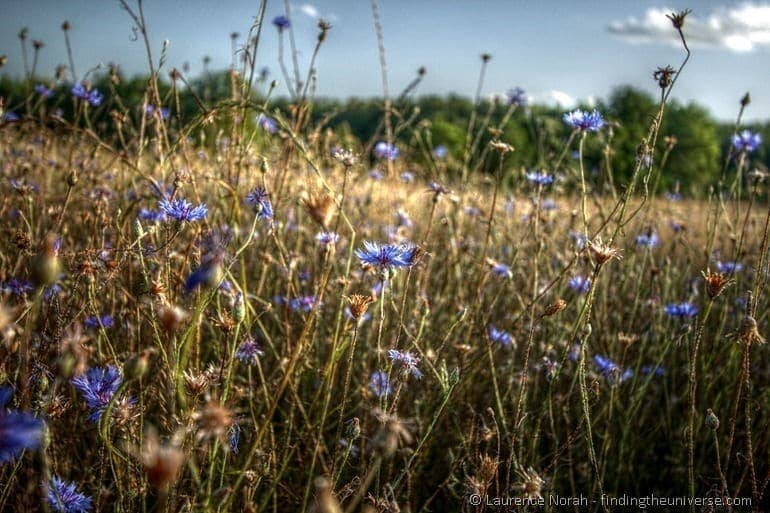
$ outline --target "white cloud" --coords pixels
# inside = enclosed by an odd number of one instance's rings
[[[718,8],[702,17],[693,12],[687,16],[683,30],[689,46],[719,48],[738,53],[744,53],[770,47],[770,4],[743,3],[735,6]],[[649,8],[642,18],[630,17],[622,21],[614,21],[608,25],[608,31],[630,42],[640,44],[659,43],[677,46],[681,45],[678,35],[666,15],[676,11],[668,8]]]
[[[311,4],[307,3],[300,6],[300,11],[307,16],[311,18],[316,19],[320,17],[318,9]]]
[[[533,102],[566,109],[574,108],[577,104],[577,100],[567,93],[559,90],[550,90],[533,96]]]

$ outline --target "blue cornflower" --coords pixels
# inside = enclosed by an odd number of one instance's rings
[[[735,149],[739,151],[754,152],[762,142],[761,134],[752,132],[748,130],[745,130],[740,133],[732,135],[732,144]]]
[[[635,240],[637,245],[649,248],[657,247],[660,243],[659,237],[656,232],[650,232],[648,233],[637,236]]]
[[[246,195],[246,203],[254,208],[255,211],[258,218],[270,220],[274,218],[274,211],[267,192],[263,187],[256,187]]]
[[[516,87],[507,91],[506,96],[509,105],[523,106],[527,106],[527,97],[525,92],[521,87]]]
[[[44,98],[50,98],[53,94],[51,90],[43,84],[41,83],[42,84],[37,84],[34,89],[37,94]]]
[[[362,324],[372,319],[371,313],[367,312],[366,311],[358,320],[358,324]],[[344,313],[346,317],[352,320],[356,320],[355,319],[349,306],[345,306]]]
[[[437,182],[433,181],[429,183],[429,191],[434,193],[437,197],[443,194],[447,194],[451,191],[444,186]]]
[[[687,302],[683,302],[679,303],[671,303],[665,306],[664,311],[666,314],[672,317],[676,317],[682,319],[691,318],[697,315],[699,311],[697,307],[691,303]]]
[[[225,284],[222,280],[223,276],[221,267],[222,259],[218,253],[205,259],[198,268],[191,273],[185,281],[184,286],[186,292],[190,293],[200,286],[205,285],[212,287]]]
[[[207,216],[208,209],[205,203],[199,205],[194,207],[191,203],[184,199],[180,198],[172,201],[165,199],[161,200],[158,205],[159,209],[170,218],[180,222],[192,222],[201,220]]]
[[[87,101],[91,106],[99,106],[103,100],[103,95],[95,88],[88,90],[86,86],[81,82],[76,82],[71,89],[71,94],[77,98]]]
[[[4,291],[12,293],[12,294],[22,298],[26,296],[27,292],[34,290],[32,283],[26,280],[15,278],[10,279],[10,280],[3,282],[1,289]]]
[[[145,108],[145,112],[148,117],[152,117],[156,112],[156,108],[153,104],[148,104]],[[169,116],[169,109],[165,107],[162,107],[159,112],[162,120],[166,120]]]
[[[278,130],[278,126],[275,120],[272,118],[263,114],[259,114],[256,119],[256,122],[258,126],[267,132],[271,134],[275,134]]]
[[[6,122],[14,122],[19,121],[20,118],[19,115],[14,112],[10,111],[8,111],[3,114],[3,121]]]
[[[720,273],[727,274],[731,274],[736,273],[742,271],[744,267],[742,263],[730,261],[726,262],[721,262],[717,262],[717,268]]]
[[[392,161],[397,159],[400,155],[400,151],[396,145],[384,141],[380,141],[375,145],[374,149],[374,153],[377,158],[384,159]]]
[[[542,200],[540,204],[540,208],[544,211],[549,211],[556,210],[559,208],[557,204],[553,199],[547,198],[543,200]]]
[[[297,311],[302,311],[307,313],[311,311],[315,306],[320,306],[315,295],[309,295],[305,296],[300,296],[289,300],[288,304],[291,309]]]
[[[405,374],[410,374],[417,379],[420,379],[424,376],[417,366],[421,360],[409,351],[403,352],[391,348],[388,352],[388,356],[394,364],[400,365]]]
[[[113,316],[109,315],[104,315],[102,316],[91,316],[87,317],[84,321],[84,325],[86,328],[95,329],[102,327],[106,329],[114,326],[114,320]]]
[[[444,145],[439,145],[434,148],[433,153],[433,154],[437,159],[442,160],[448,155],[448,148]]]
[[[467,216],[472,217],[477,217],[482,215],[482,211],[478,207],[472,206],[469,206],[465,207],[464,212]]]
[[[38,448],[41,444],[44,433],[45,425],[43,421],[26,412],[6,409],[13,393],[10,386],[0,387],[0,464],[16,458],[25,450]]]
[[[256,365],[258,361],[258,358],[264,356],[264,353],[257,342],[252,336],[247,336],[241,343],[237,349],[235,355],[237,359],[244,363],[251,365]]]
[[[491,263],[491,272],[496,275],[503,278],[512,278],[512,270],[508,265],[496,262]]]
[[[581,275],[577,275],[570,278],[568,282],[569,287],[574,291],[580,294],[585,294],[589,291],[591,283],[590,277],[589,279]]]
[[[496,327],[491,324],[487,326],[487,333],[491,341],[499,344],[505,347],[509,347],[513,344],[514,340],[512,335],[505,331],[497,329]]]
[[[623,371],[612,359],[598,354],[593,357],[594,362],[599,370],[600,370],[607,380],[614,384],[618,384],[630,379],[633,375],[633,371],[630,369]]]
[[[651,374],[657,377],[665,375],[665,370],[662,366],[658,365],[643,365],[640,370],[643,374],[647,375]]]
[[[531,182],[538,185],[551,185],[554,181],[554,176],[543,172],[532,171],[526,173],[526,178]]]
[[[407,245],[383,244],[377,242],[365,241],[363,249],[359,249],[355,251],[356,256],[358,257],[362,264],[375,267],[382,271],[397,268],[408,267],[411,265],[410,260],[415,257],[415,247]]]
[[[141,208],[138,215],[139,218],[153,223],[162,223],[167,221],[167,217],[165,213],[161,210],[156,211],[145,208]]]
[[[229,444],[229,448],[234,454],[238,454],[238,448],[240,441],[241,434],[241,430],[240,426],[235,422],[230,428],[228,432]]]
[[[414,181],[414,177],[415,178],[413,173],[409,171],[405,171],[401,173],[400,177],[403,183],[410,183]]]
[[[117,367],[111,365],[106,367],[97,367],[89,369],[86,373],[72,378],[71,383],[81,394],[90,410],[89,419],[93,422],[98,422],[101,416],[122,383],[122,377],[120,372]]]
[[[369,389],[376,397],[380,398],[385,397],[392,393],[393,389],[387,373],[382,371],[374,371],[370,378]]]
[[[583,249],[588,241],[588,239],[585,234],[580,232],[574,231],[570,231],[569,235],[573,240],[578,249]]]
[[[289,28],[291,24],[289,18],[284,15],[278,15],[273,20],[273,25],[277,27],[279,31],[283,31],[284,29]]]
[[[316,236],[316,241],[323,245],[332,245],[336,244],[339,240],[339,236],[337,233],[324,231],[325,232],[319,232]]]
[[[92,509],[92,499],[84,494],[78,492],[75,484],[66,482],[55,475],[48,484],[44,483],[43,485],[47,490],[47,498],[51,509],[57,513],[86,513]]]
[[[564,114],[563,118],[564,122],[572,128],[583,132],[588,131],[597,131],[603,127],[605,122],[600,112],[594,109],[591,113],[577,109],[572,112]]]
[[[374,180],[380,180],[384,178],[385,174],[380,170],[376,168],[373,169],[369,171],[369,177],[373,179]]]

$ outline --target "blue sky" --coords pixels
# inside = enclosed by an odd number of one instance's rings
[[[514,86],[522,86],[535,101],[557,103],[568,109],[573,101],[607,97],[616,85],[632,84],[655,92],[651,74],[658,65],[678,65],[684,55],[674,38],[675,34],[663,16],[665,12],[692,7],[694,11],[684,29],[693,43],[693,56],[673,95],[681,101],[696,101],[708,107],[719,119],[734,119],[740,97],[748,90],[753,99],[746,116],[750,119],[770,119],[770,90],[766,86],[770,64],[770,4],[757,2],[612,0],[581,1],[453,0],[380,0],[391,90],[396,93],[412,79],[420,65],[429,70],[418,92],[422,94],[474,94],[482,52],[492,54],[483,94],[501,93]],[[0,54],[8,54],[8,64],[1,72],[19,73],[22,68],[17,32],[23,26],[29,27],[29,37],[45,42],[38,68],[49,75],[57,64],[67,62],[60,25],[69,19],[78,74],[101,63],[116,62],[129,74],[146,70],[143,45],[131,39],[131,20],[115,0],[1,0],[3,15],[0,20]],[[317,61],[319,95],[337,97],[380,95],[382,91],[377,44],[368,0],[292,0],[292,17],[301,66],[305,70],[317,35],[316,14],[331,20],[333,27]],[[191,63],[191,75],[201,71],[203,55],[211,56],[211,68],[225,68],[230,62],[230,32],[246,34],[260,4],[255,0],[145,0],[147,20],[157,59],[163,39],[169,39],[168,67]],[[273,26],[266,28],[257,60],[271,69],[274,78],[281,79],[277,61],[277,33]],[[268,0],[267,19],[284,12],[284,1]]]

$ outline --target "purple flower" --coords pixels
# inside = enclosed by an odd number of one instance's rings
[[[339,235],[333,232],[329,232],[323,231],[325,232],[320,232],[315,236],[316,241],[325,246],[328,245],[332,245],[336,244],[339,240]]]
[[[506,97],[509,105],[523,106],[527,106],[527,97],[525,92],[521,87],[516,87],[506,92]]]
[[[374,180],[380,180],[384,178],[385,174],[381,171],[375,168],[369,171],[369,177],[373,179]]]
[[[284,15],[278,15],[273,20],[273,25],[276,26],[279,31],[280,32],[287,28],[289,28],[291,24],[289,18]]]
[[[538,185],[551,185],[554,181],[554,177],[542,171],[539,172],[533,171],[526,173],[526,178],[531,182]]]
[[[401,180],[405,183],[410,183],[414,181],[414,175],[412,172],[408,171],[403,171],[400,176]]]
[[[0,387],[0,464],[13,460],[26,450],[36,449],[41,445],[46,423],[27,412],[6,409],[13,393],[11,386]]]
[[[687,302],[683,302],[679,303],[671,303],[665,306],[664,311],[668,316],[684,319],[688,319],[697,315],[699,311],[697,307],[691,303]]]
[[[512,278],[512,272],[509,266],[501,263],[495,262],[492,266],[491,272],[496,275],[503,278]]]
[[[148,104],[145,108],[145,112],[148,117],[152,117],[156,112],[156,108],[153,104]],[[163,106],[160,110],[161,119],[166,120],[169,116],[169,109]]]
[[[221,265],[222,259],[221,254],[217,253],[212,256],[209,256],[202,261],[201,265],[188,276],[184,284],[185,291],[189,294],[201,285],[216,286],[220,285],[224,286],[225,282],[221,280],[223,276]]]
[[[270,220],[274,218],[274,211],[267,192],[263,187],[256,187],[246,195],[246,203],[254,208],[255,211],[258,218]]]
[[[51,90],[43,84],[41,83],[42,84],[37,84],[34,89],[37,94],[44,98],[50,98],[53,94]]]
[[[577,109],[572,112],[564,114],[563,119],[565,123],[574,129],[582,132],[591,131],[595,132],[603,127],[605,122],[600,112],[596,109],[589,113],[589,112]]]
[[[369,389],[376,397],[380,398],[385,397],[392,393],[393,389],[387,373],[382,371],[374,371],[370,378]]]
[[[72,378],[71,383],[81,394],[90,410],[89,419],[93,422],[98,422],[110,402],[122,383],[122,377],[120,371],[114,366],[110,366],[104,367],[97,367],[89,369],[86,373]]]
[[[92,498],[78,492],[75,484],[66,482],[54,475],[48,484],[42,483],[47,492],[47,498],[50,508],[57,513],[88,513],[92,508]]]
[[[167,221],[167,217],[165,213],[161,210],[156,211],[145,208],[141,208],[138,215],[139,218],[153,223],[162,223]]]
[[[417,366],[421,360],[408,351],[402,352],[395,349],[390,349],[388,352],[388,356],[394,364],[396,364],[400,366],[405,374],[410,374],[417,379],[420,379],[424,376]]]
[[[263,114],[259,114],[256,119],[257,125],[265,131],[271,134],[275,134],[278,130],[278,126],[275,120],[272,118]]]
[[[10,292],[12,294],[22,298],[26,296],[27,292],[34,290],[34,287],[30,281],[14,278],[10,279],[10,280],[3,282],[1,289],[6,292]]]
[[[14,112],[8,111],[3,114],[3,121],[6,122],[15,122],[20,120],[20,116]]]
[[[248,336],[241,342],[236,351],[236,358],[242,362],[253,366],[257,364],[258,358],[264,356],[264,351],[262,351],[259,345],[253,337]]]
[[[585,294],[590,290],[591,280],[581,275],[577,275],[570,278],[568,282],[569,287],[574,291],[580,294]]]
[[[354,252],[362,264],[378,268],[380,271],[411,266],[416,255],[416,251],[414,247],[409,245],[382,244],[377,242],[365,241],[363,249],[359,249]]]
[[[159,202],[158,207],[166,216],[179,222],[192,222],[201,220],[206,217],[208,210],[205,203],[195,206],[186,200],[180,198],[172,201],[164,199]]]
[[[89,90],[83,82],[76,82],[71,89],[71,94],[75,97],[86,101],[93,106],[99,106],[103,100],[102,94],[95,88]]]
[[[491,324],[487,326],[487,333],[491,341],[499,344],[505,347],[509,347],[513,344],[514,340],[512,335],[505,331],[497,329],[496,327]]]
[[[740,133],[732,135],[732,144],[735,149],[739,151],[754,152],[762,142],[761,134],[752,132],[748,130],[745,130]]]
[[[380,159],[384,159],[392,161],[397,159],[400,154],[400,150],[393,144],[384,141],[380,141],[375,145],[374,149],[374,153],[376,157]]]
[[[448,153],[448,148],[444,145],[439,145],[434,148],[433,153],[433,154],[437,159],[442,160],[447,157]]]
[[[624,371],[611,359],[602,355],[596,354],[593,358],[595,364],[608,381],[609,381],[613,384],[619,384],[629,379],[633,376],[633,372],[630,368]]]
[[[84,325],[86,328],[95,329],[101,327],[106,329],[114,326],[114,320],[113,316],[109,315],[104,315],[102,316],[91,316],[87,317],[84,321]]]
[[[744,267],[742,263],[730,261],[726,262],[721,262],[721,261],[717,263],[717,268],[720,273],[727,274],[733,274],[742,271]]]
[[[657,247],[660,243],[659,237],[656,232],[650,232],[648,233],[637,236],[635,240],[637,245],[649,248]]]
[[[241,433],[241,429],[238,423],[234,423],[230,428],[228,433],[229,435],[229,448],[234,454],[238,454],[238,448],[240,440]]]

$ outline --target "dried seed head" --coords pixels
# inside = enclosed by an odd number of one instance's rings
[[[198,431],[196,436],[199,441],[206,439],[218,438],[223,444],[227,444],[227,438],[228,432],[235,422],[233,414],[229,409],[223,406],[216,400],[209,400],[204,408],[193,413],[192,417],[196,422]]]
[[[751,102],[751,98],[749,92],[746,92],[744,96],[741,99],[740,103],[742,107],[744,107],[748,106]]]
[[[603,243],[601,239],[597,237],[594,241],[589,242],[588,247],[593,255],[596,259],[599,266],[601,266],[608,261],[612,259],[620,259],[622,258],[620,254],[621,250],[616,248],[613,248]]]
[[[514,487],[521,492],[522,497],[533,499],[538,499],[542,498],[541,492],[545,482],[532,467],[525,468],[518,463],[516,471],[520,479],[520,480]]]
[[[334,158],[341,163],[347,168],[352,167],[356,163],[358,159],[356,155],[349,149],[336,149],[332,154],[333,158]]]
[[[185,371],[184,376],[185,384],[188,391],[193,397],[196,397],[203,393],[209,386],[211,382],[209,375],[205,372]]]
[[[486,63],[490,61],[492,57],[491,54],[487,53],[483,53],[482,55],[481,53],[481,58],[484,63]]]
[[[676,136],[672,135],[668,135],[664,137],[664,142],[666,146],[669,150],[676,146],[678,142],[678,138]]]
[[[373,413],[382,424],[374,437],[373,442],[375,449],[383,455],[386,459],[392,457],[401,444],[410,444],[413,439],[411,434],[403,421],[395,415],[388,414],[376,408]]]
[[[686,16],[692,12],[690,9],[685,9],[685,10],[669,14],[665,16],[670,19],[675,29],[681,31],[682,27],[683,28]]]
[[[320,225],[324,230],[328,228],[336,212],[336,206],[332,197],[326,194],[319,194],[311,193],[302,199],[303,206],[314,221]]]
[[[190,315],[183,309],[174,305],[163,305],[158,312],[159,321],[162,328],[168,333],[172,333],[178,330],[181,325]]]
[[[369,306],[375,299],[371,296],[367,296],[356,294],[346,297],[349,303],[351,315],[354,320],[359,320],[367,311]]]
[[[510,145],[497,139],[493,139],[489,144],[491,149],[496,151],[503,155],[506,153],[514,151],[514,148]]]
[[[673,79],[675,75],[675,69],[668,65],[664,67],[659,67],[653,74],[653,78],[657,81],[660,88],[665,89],[669,87],[673,83]]]
[[[741,322],[738,333],[738,340],[746,345],[759,344],[764,344],[765,340],[758,331],[757,323],[754,317],[750,315],[746,315]]]
[[[66,31],[70,30],[71,26],[69,21],[66,20],[62,23],[61,28],[62,30],[66,32]]]
[[[705,283],[705,288],[708,295],[711,299],[713,299],[720,295],[732,282],[729,278],[722,273],[718,272],[712,272],[708,270],[702,273]]]
[[[176,446],[172,444],[161,445],[157,432],[154,428],[150,428],[145,435],[140,454],[143,467],[147,475],[148,481],[157,488],[163,490],[167,489],[177,481],[181,469],[184,463],[185,457],[184,452]]]
[[[718,418],[710,408],[709,408],[706,415],[705,420],[705,424],[707,428],[715,431],[719,428],[720,422]]]
[[[559,312],[565,309],[567,305],[566,301],[562,298],[558,298],[553,304],[548,305],[542,315],[544,317],[548,317],[554,315]]]

